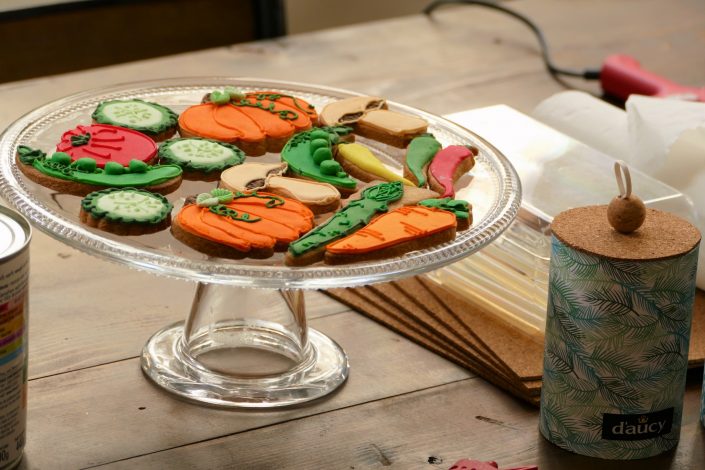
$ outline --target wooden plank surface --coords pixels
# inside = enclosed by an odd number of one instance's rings
[[[696,393],[689,393],[685,406],[681,444],[675,451],[648,460],[626,461],[603,461],[580,456],[561,450],[544,439],[538,434],[534,410],[497,391],[479,379],[469,379],[454,383],[314,416],[244,433],[140,457],[99,467],[112,470],[125,469],[191,469],[236,468],[255,470],[290,468],[315,469],[365,469],[369,468],[430,469],[448,469],[455,461],[471,456],[476,459],[498,461],[500,469],[538,463],[540,470],[592,469],[609,470],[638,470],[646,468],[698,469],[705,451],[705,444],[697,417],[699,406]],[[693,384],[688,392],[697,392]]]
[[[310,322],[340,342],[349,353],[352,367],[350,380],[336,395],[306,407],[270,412],[236,412],[200,407],[177,400],[154,387],[140,374],[137,357],[148,336],[167,323],[183,319],[190,305],[193,286],[181,281],[160,278],[95,259],[37,233],[32,248],[28,454],[22,468],[73,468],[115,463],[122,468],[261,468],[287,466],[291,468],[446,468],[459,457],[494,458],[504,465],[539,462],[545,468],[595,468],[595,461],[570,455],[541,440],[536,429],[538,413],[443,360],[320,295],[308,296]],[[74,73],[0,85],[0,127],[37,106],[77,91],[129,81],[198,75],[257,76],[341,87],[377,94],[440,114],[503,102],[525,112],[563,87],[545,74],[534,38],[520,23],[483,9],[459,7],[440,10],[432,21],[420,15]],[[663,1],[524,0],[511,6],[532,16],[543,27],[558,64],[568,67],[598,66],[606,54],[620,52],[636,56],[648,69],[688,85],[705,85],[705,11],[700,0]],[[652,468],[705,468],[704,435],[696,420],[700,376],[690,377],[686,399],[686,424],[679,450],[648,462]],[[572,81],[584,89],[597,91],[596,84]],[[636,462],[622,468],[639,468]]]
[[[138,359],[130,359],[31,381],[29,389],[30,400],[28,426],[31,430],[27,448],[28,463],[31,468],[78,468],[100,464],[257,428],[279,422],[386,398],[471,377],[470,373],[352,312],[345,312],[311,320],[311,326],[335,338],[348,353],[353,373],[340,392],[308,406],[271,411],[235,411],[203,407],[178,400],[150,383],[141,373]]]

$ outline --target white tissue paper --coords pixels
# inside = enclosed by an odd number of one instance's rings
[[[629,165],[646,173],[681,191],[693,200],[699,219],[694,222],[705,235],[705,103],[682,101],[633,95],[627,100],[625,112],[586,93],[575,91],[557,93],[540,103],[532,113],[534,117],[570,136],[617,159],[625,160]],[[705,290],[705,247],[700,250],[697,286]],[[634,191],[638,196],[638,187]]]

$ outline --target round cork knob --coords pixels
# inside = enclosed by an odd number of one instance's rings
[[[631,193],[631,179],[628,167],[623,161],[616,161],[614,167],[614,169],[620,194],[611,200],[607,210],[607,217],[610,225],[617,231],[624,234],[629,234],[641,227],[644,222],[646,215],[646,208],[642,200],[637,196]]]

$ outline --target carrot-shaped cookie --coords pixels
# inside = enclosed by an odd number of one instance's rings
[[[404,168],[404,176],[413,182],[419,187],[425,187],[427,183],[426,173],[428,166],[434,157],[441,149],[441,144],[430,134],[426,134],[415,138],[410,143],[406,152]]]
[[[334,242],[326,246],[325,262],[329,264],[338,264],[397,256],[410,251],[422,249],[451,240],[455,237],[456,225],[456,217],[452,212],[421,206],[409,206],[399,208],[376,218],[365,227],[342,239]]]
[[[344,208],[339,210],[328,220],[289,245],[289,249],[286,258],[286,264],[298,266],[310,264],[322,259],[325,253],[325,247],[330,243],[354,232],[367,225],[376,214],[388,211],[388,203],[400,199],[403,193],[403,185],[399,182],[377,184],[363,191],[361,198],[351,202]]]
[[[418,204],[422,206],[435,208],[451,212],[457,217],[457,230],[466,230],[472,223],[472,206],[467,201],[461,200],[457,200],[447,197],[448,198],[436,199],[426,199],[419,202]]]
[[[415,186],[412,182],[395,173],[389,169],[374,155],[370,149],[360,144],[354,143],[348,144],[340,144],[337,148],[336,160],[341,163],[344,170],[357,179],[367,182],[376,180],[397,181],[401,181],[404,185]]]
[[[200,194],[195,201],[189,200],[172,222],[172,232],[176,238],[197,250],[213,256],[228,258],[241,258],[245,257],[264,258],[271,256],[275,250],[283,249],[313,227],[313,214],[307,207],[297,201],[259,192],[248,193],[232,192],[222,189],[216,189],[208,193]]]
[[[474,147],[469,147],[457,145],[451,145],[439,151],[429,166],[428,171],[428,175],[429,185],[431,189],[441,194],[441,197],[454,197],[455,193],[454,186],[455,181],[471,169],[474,165],[474,157],[478,154],[478,150]]]

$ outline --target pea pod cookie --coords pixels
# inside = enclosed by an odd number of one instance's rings
[[[121,235],[139,235],[156,232],[164,229],[169,226],[171,220],[170,214],[173,207],[163,195],[135,188],[110,188],[89,193],[81,202],[80,220],[89,226]]]
[[[177,129],[178,115],[170,109],[159,104],[138,99],[112,100],[101,102],[92,114],[92,118],[95,123],[112,125],[129,129],[144,133],[156,141],[162,141],[174,135]]]
[[[163,194],[171,192],[178,188],[182,180],[182,169],[176,165],[150,165],[138,160],[131,160],[126,167],[116,162],[106,162],[104,168],[99,167],[95,159],[86,157],[73,161],[69,154],[62,152],[55,152],[50,157],[40,150],[19,145],[16,160],[19,168],[28,179],[61,193],[83,196],[91,192],[110,187],[126,188],[135,187]]]
[[[245,159],[244,152],[233,145],[202,138],[179,138],[162,142],[159,146],[159,160],[163,163],[174,164],[182,167],[185,179],[210,181],[217,180],[223,170],[241,164]]]
[[[288,174],[300,178],[307,179],[332,185],[344,195],[350,194],[356,190],[357,182],[346,173],[338,162],[333,159],[335,148],[340,141],[341,137],[345,137],[350,134],[351,129],[347,127],[328,128],[318,128],[295,135],[287,144],[282,151],[281,158],[288,166]]]

